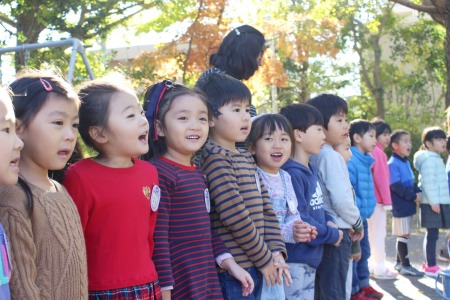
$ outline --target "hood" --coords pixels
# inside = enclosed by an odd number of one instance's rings
[[[362,153],[359,149],[354,146],[352,146],[351,149],[352,154],[352,158],[350,158],[350,160],[355,159],[362,161],[368,165],[371,166],[374,164],[375,160],[372,155]]]
[[[437,153],[427,150],[420,150],[414,154],[414,159],[413,163],[416,169],[420,169],[425,161],[428,159],[440,159],[440,157]]]
[[[301,172],[307,173],[311,175],[313,174],[313,171],[310,169],[316,170],[313,168],[309,168],[298,162],[292,159],[288,159],[288,160],[282,167],[283,170],[287,171],[290,169],[299,169],[303,171]]]

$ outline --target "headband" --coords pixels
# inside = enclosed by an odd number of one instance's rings
[[[154,131],[155,140],[158,140],[158,137],[156,129],[156,119],[159,105],[161,100],[164,96],[167,91],[169,91],[175,87],[174,83],[169,80],[164,80],[150,87],[144,96],[144,100],[147,104],[147,110],[145,115],[149,123],[153,125]]]

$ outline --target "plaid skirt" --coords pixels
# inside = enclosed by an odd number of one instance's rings
[[[89,300],[161,300],[161,292],[159,284],[159,280],[142,285],[122,288],[110,290],[96,291],[89,291]]]

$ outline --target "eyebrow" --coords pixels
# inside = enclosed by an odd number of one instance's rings
[[[129,105],[125,107],[122,111],[122,113],[126,112],[128,109],[133,108],[134,108],[134,105]]]

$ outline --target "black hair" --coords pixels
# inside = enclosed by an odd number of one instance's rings
[[[100,150],[95,141],[89,133],[89,129],[95,126],[106,130],[108,126],[108,120],[111,100],[118,92],[126,92],[135,95],[135,92],[124,85],[120,85],[114,80],[108,80],[105,76],[105,78],[96,79],[88,82],[81,86],[78,94],[82,102],[79,112],[80,123],[79,126],[79,132],[82,139],[87,146],[100,153]]]
[[[376,133],[376,138],[385,133],[387,133],[391,134],[392,130],[390,126],[383,120],[379,119],[376,120],[371,122],[375,127]]]
[[[348,116],[348,106],[346,101],[342,98],[336,95],[331,94],[327,94],[323,93],[305,102],[305,103],[313,106],[319,110],[323,117],[324,121],[324,128],[328,130],[328,124],[332,116],[342,113]]]
[[[394,143],[398,144],[402,137],[402,136],[407,135],[411,136],[409,135],[411,134],[407,131],[402,129],[397,129],[392,132],[390,138],[390,142],[391,148],[393,143]]]
[[[210,64],[215,67],[224,70],[226,73],[239,80],[247,80],[258,70],[260,62],[258,59],[264,53],[266,40],[261,32],[249,25],[243,25],[234,29],[229,33],[225,37],[222,42],[217,53],[211,55],[210,60]]]
[[[324,126],[324,122],[322,114],[313,106],[306,104],[292,104],[284,107],[280,110],[280,114],[288,119],[293,129],[297,129],[305,133],[310,126],[315,125]]]
[[[55,74],[43,71],[30,70],[26,70],[21,73],[19,73],[15,81],[11,83],[9,87],[12,93],[12,100],[15,112],[16,119],[20,120],[21,124],[26,129],[39,112],[51,94],[55,94],[60,96],[70,102],[74,102],[78,107],[80,104],[80,100],[71,85]],[[29,212],[31,214],[33,210],[33,196],[30,188],[27,182],[23,178],[19,176],[18,182],[26,194]],[[52,171],[49,171],[50,176]]]
[[[377,131],[374,125],[368,121],[367,120],[359,119],[355,119],[350,123],[349,136],[351,141],[351,145],[354,146],[355,144],[354,138],[354,134],[357,134],[362,137],[365,134],[371,130]]]
[[[212,110],[218,109],[228,104],[236,101],[241,102],[248,101],[251,105],[251,95],[250,91],[246,85],[240,81],[228,75],[219,73],[211,73],[196,82],[195,87],[201,90],[205,94],[209,104]]]
[[[436,127],[429,127],[424,129],[422,135],[422,144],[421,149],[426,150],[424,149],[428,149],[426,145],[426,142],[430,142],[433,143],[433,140],[436,139],[446,139],[446,135],[444,131],[439,127],[435,126]]]
[[[447,151],[450,155],[450,134],[448,137],[447,135],[447,139],[446,148]]]
[[[162,95],[158,91],[158,86],[165,83],[161,82],[148,87],[145,91],[144,98],[144,110],[147,111],[151,105],[150,101],[157,101],[162,96],[158,103],[154,103],[157,107],[157,115],[155,115],[156,109],[149,117],[147,113],[146,114],[149,124],[149,136],[148,140],[149,146],[149,152],[142,157],[142,159],[148,160],[162,156],[167,152],[168,148],[164,137],[160,136],[156,136],[156,130],[155,126],[158,119],[162,127],[165,127],[165,117],[175,100],[182,96],[188,95],[198,97],[205,105],[208,111],[208,118],[211,118],[211,111],[208,105],[208,102],[204,94],[198,88],[190,88],[183,85],[170,82],[170,86],[164,91]]]
[[[293,130],[289,121],[287,118],[280,114],[267,113],[256,117],[252,122],[251,130],[246,140],[249,146],[255,146],[258,140],[262,138],[266,133],[272,134],[274,132],[278,129],[286,132],[289,136],[292,144],[291,149],[291,153],[294,149],[294,137]]]

